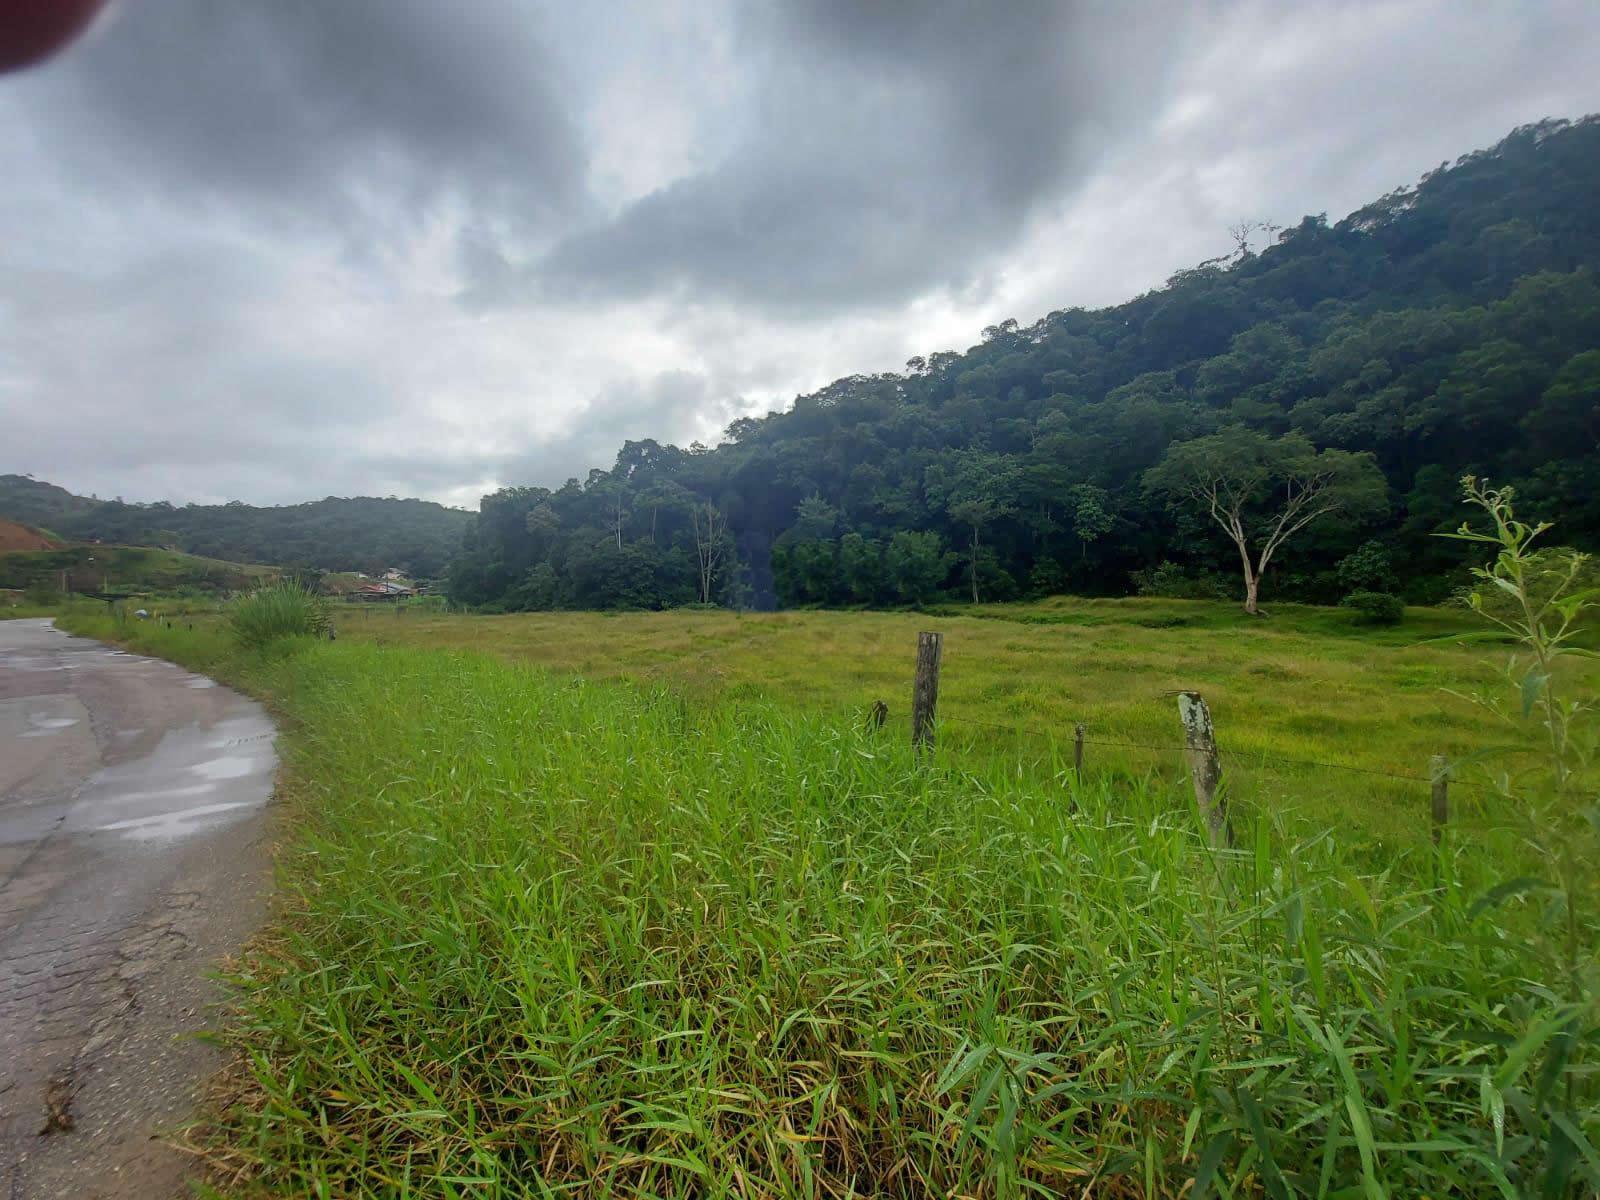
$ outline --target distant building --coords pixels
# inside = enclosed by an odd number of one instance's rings
[[[363,601],[394,601],[408,598],[419,594],[416,588],[386,580],[369,582],[349,593],[349,599]]]

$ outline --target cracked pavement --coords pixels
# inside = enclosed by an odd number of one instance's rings
[[[262,922],[270,880],[265,818],[276,765],[273,729],[260,705],[175,665],[65,635],[44,620],[0,620],[0,1199],[185,1196],[194,1161],[164,1139],[194,1113],[202,1085],[222,1064],[221,1052],[194,1034],[205,1029],[218,992],[209,974]]]

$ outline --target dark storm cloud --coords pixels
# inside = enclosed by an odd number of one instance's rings
[[[406,221],[447,193],[520,225],[574,210],[583,192],[584,149],[559,99],[566,88],[534,22],[517,19],[517,6],[483,0],[462,4],[423,0],[145,0],[115,10],[109,27],[68,54],[40,80],[46,114],[64,151],[86,182],[113,176],[152,186],[182,205],[210,197],[269,206],[278,219],[353,223],[384,216]]]
[[[996,7],[962,0],[853,3],[846,0],[793,0],[747,20],[741,42],[758,65],[744,137],[723,163],[644,197],[606,223],[571,236],[535,269],[547,286],[629,295],[666,287],[782,308],[882,303],[938,285],[962,286],[997,251],[1013,243],[1038,205],[1059,202],[1109,142],[1150,117],[1162,100],[1165,65],[1182,40],[1182,10],[1027,0]]]
[[[80,489],[129,497],[284,502],[332,493],[422,494],[467,504],[496,483],[554,484],[611,463],[625,438],[708,439],[735,416],[776,406],[839,375],[893,368],[911,354],[967,345],[993,320],[1123,299],[1226,247],[1229,221],[1348,210],[1528,120],[1600,109],[1600,19],[1591,0],[1468,6],[1445,0],[1309,5],[1273,0],[1120,4],[1038,0],[591,0],[120,0],[112,19],[51,62],[0,81],[0,471],[28,471]]]

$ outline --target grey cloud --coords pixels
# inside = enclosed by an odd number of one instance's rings
[[[761,66],[752,91],[749,135],[721,164],[650,194],[606,223],[572,235],[534,269],[544,287],[629,295],[669,288],[785,309],[890,302],[933,286],[964,286],[993,253],[1013,243],[1038,205],[1058,202],[1118,132],[1145,120],[1161,101],[1164,66],[1182,43],[1186,21],[1175,11],[1066,4],[1044,0],[993,7],[965,2],[853,4],[840,0],[795,0],[753,20],[744,37]]]
[[[146,0],[123,3],[105,28],[49,68],[9,86],[36,89],[52,133],[87,184],[113,177],[152,187],[179,206],[213,198],[265,206],[277,222],[334,221],[353,228],[365,221],[412,218],[446,195],[511,222],[531,225],[574,210],[582,199],[584,151],[560,99],[566,87],[534,21],[520,19],[521,7],[488,0],[458,5],[425,0]]]
[[[592,466],[611,466],[625,441],[650,439],[682,445],[716,433],[741,412],[740,400],[725,384],[697,372],[669,371],[652,377],[617,381],[596,394],[568,432],[512,456],[485,464],[495,477],[554,487],[569,478],[583,478]]]
[[[74,465],[90,487],[140,498],[296,498],[307,488],[306,463],[334,471],[385,417],[397,415],[397,399],[371,365],[320,354],[309,343],[307,324],[269,261],[231,246],[226,254],[202,243],[152,255],[123,268],[79,273],[26,270],[11,278],[37,305],[24,323],[0,324],[0,361],[19,364],[33,401],[15,405],[31,465]],[[0,410],[11,411],[15,401],[0,390]]]

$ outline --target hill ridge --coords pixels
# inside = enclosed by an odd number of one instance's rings
[[[258,506],[235,501],[217,505],[176,505],[162,501],[135,504],[80,496],[51,483],[20,474],[0,474],[0,516],[49,529],[66,538],[133,546],[173,548],[196,556],[227,561],[331,571],[380,571],[392,565],[424,578],[443,574],[473,514],[422,499],[385,497],[327,497],[284,505]]]

